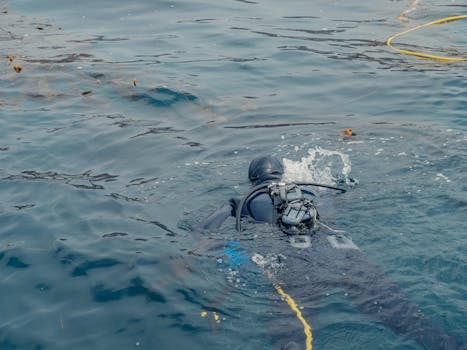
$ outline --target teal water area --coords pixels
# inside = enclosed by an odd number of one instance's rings
[[[241,236],[229,218],[221,233],[202,236],[191,233],[198,222],[230,197],[248,192],[247,167],[253,156],[270,153],[300,165],[292,175],[303,176],[309,170],[322,174],[320,180],[347,187],[348,193],[323,199],[323,216],[337,228],[345,229],[371,262],[379,266],[425,314],[460,343],[467,344],[467,256],[466,249],[467,97],[466,62],[442,63],[399,55],[384,44],[390,35],[415,25],[466,12],[465,1],[419,1],[405,22],[396,20],[407,4],[403,1],[209,1],[60,1],[0,0],[0,335],[0,349],[272,349],[281,331],[302,327],[259,267],[247,261],[259,248],[263,256],[280,253],[283,240],[260,225],[248,224]],[[421,349],[413,339],[399,335],[369,316],[359,312],[344,291],[331,285],[327,295],[314,305],[303,290],[293,290],[284,289],[293,296],[313,328],[313,349]],[[465,56],[465,20],[410,34],[396,41],[405,48]],[[244,264],[227,265],[223,245],[234,238],[246,246]],[[337,152],[312,166],[307,160],[313,149]],[[344,128],[352,128],[357,136],[342,138]],[[191,253],[197,246],[207,244],[215,248]],[[300,281],[307,273],[299,269],[293,275]],[[13,71],[13,63],[22,67],[20,74]]]

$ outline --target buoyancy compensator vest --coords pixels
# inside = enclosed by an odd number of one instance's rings
[[[306,182],[294,183],[270,182],[266,182],[251,189],[240,202],[236,211],[236,229],[241,232],[241,218],[244,206],[248,203],[249,200],[262,193],[267,193],[271,198],[274,209],[274,221],[278,224],[282,231],[288,234],[305,234],[317,228],[319,215],[313,202],[314,196],[310,191],[302,190],[299,186],[314,186],[328,188],[344,192],[347,190],[338,187]]]

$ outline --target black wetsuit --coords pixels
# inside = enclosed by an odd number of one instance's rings
[[[396,333],[414,340],[424,348],[433,350],[444,349],[448,350],[463,349],[456,340],[431,322],[420,310],[418,306],[406,298],[398,286],[386,276],[380,268],[370,263],[360,249],[344,237],[343,245],[339,243],[339,238],[329,230],[322,228],[309,235],[311,246],[298,248],[288,243],[290,236],[279,231],[276,239],[262,239],[257,242],[255,252],[265,255],[272,252],[279,253],[286,258],[267,274],[274,274],[274,280],[282,282],[287,290],[300,305],[305,305],[304,316],[312,321],[317,314],[321,299],[338,289],[342,290],[359,310],[374,317]],[[249,216],[258,222],[274,223],[274,210],[271,197],[266,192],[252,198],[243,209],[242,216]],[[201,229],[211,231],[218,229],[229,216],[235,216],[239,200],[231,199],[228,203],[220,208],[201,223]],[[295,342],[301,343],[304,338],[303,329],[295,322],[297,330],[291,333],[289,328],[278,327],[274,331],[276,336],[289,340],[293,336]],[[263,267],[268,271],[268,266]]]

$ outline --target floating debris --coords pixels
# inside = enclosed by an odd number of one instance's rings
[[[351,128],[347,128],[343,130],[340,132],[344,134],[343,138],[346,139],[356,135]]]
[[[400,21],[407,21],[409,18],[410,13],[414,11],[418,6],[420,2],[421,4],[421,0],[410,0],[406,8],[401,12],[397,18]]]
[[[13,69],[17,72],[15,73],[20,73],[22,71],[22,67],[18,65],[14,64],[13,67]]]
[[[136,86],[137,84],[136,79],[133,79],[133,86],[137,87]]]
[[[10,55],[8,57],[9,62],[13,62],[14,58],[14,56]]]
[[[85,95],[91,94],[92,92],[92,90],[88,90],[84,91],[80,94],[84,96]]]
[[[221,320],[219,316],[216,312],[211,312],[212,316],[214,320],[217,324],[220,324]],[[203,310],[200,314],[202,318],[203,317],[204,318],[208,316],[208,312],[204,311]]]

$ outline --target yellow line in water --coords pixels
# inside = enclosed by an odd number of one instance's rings
[[[466,61],[467,57],[450,57],[444,56],[434,55],[408,50],[401,49],[397,48],[392,45],[392,41],[396,38],[404,35],[408,33],[419,29],[425,27],[437,24],[443,24],[463,19],[467,19],[467,15],[460,15],[456,16],[448,17],[437,20],[414,27],[399,33],[397,33],[388,38],[386,42],[387,46],[396,51],[402,54],[431,59],[442,61]]]
[[[291,296],[284,292],[284,290],[277,284],[275,284],[274,287],[278,293],[280,295],[283,297],[291,309],[295,312],[297,317],[303,325],[306,338],[306,350],[312,350],[312,342],[313,338],[310,325],[307,322],[302,315],[302,314],[296,303]]]

